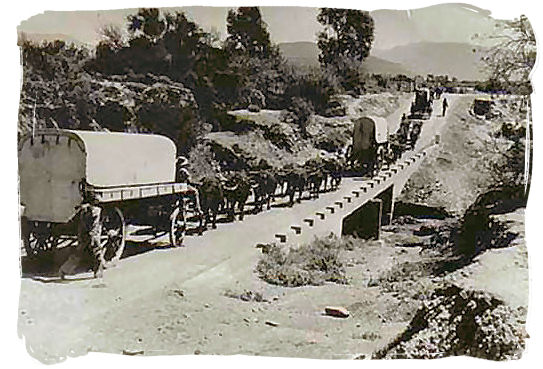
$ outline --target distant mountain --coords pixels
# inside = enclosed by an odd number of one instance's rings
[[[316,43],[312,42],[294,42],[290,43],[280,43],[278,46],[286,60],[290,63],[294,65],[306,67],[315,67],[319,66],[318,58],[319,52],[320,52]],[[369,56],[364,62],[364,67],[367,72],[377,74],[398,74],[413,75],[413,73],[399,63],[396,63],[373,56]]]
[[[465,43],[448,43],[420,42],[399,46],[386,50],[380,50],[376,49],[372,50],[372,55],[397,63],[399,63],[417,74],[424,75],[429,74],[454,76],[461,80],[478,80],[485,79],[485,75],[481,70],[482,65],[481,58],[485,50],[479,47]]]
[[[319,64],[318,58],[319,52],[317,44],[313,42],[290,42],[288,43],[282,43],[278,44],[279,49],[288,62],[294,65],[301,66],[318,66]]]
[[[19,40],[23,37],[29,41],[36,43],[49,42],[60,40],[69,43],[77,45],[83,45],[84,43],[70,36],[65,34],[55,33],[38,33],[20,32],[18,35]]]
[[[393,62],[388,60],[370,55],[364,60],[363,65],[364,69],[369,73],[376,74],[404,75],[411,76],[416,75],[412,71],[400,63]]]

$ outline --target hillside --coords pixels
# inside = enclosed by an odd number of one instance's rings
[[[17,35],[19,40],[24,39],[34,43],[39,44],[46,42],[53,42],[59,40],[63,41],[69,44],[73,44],[78,46],[86,44],[85,43],[69,35],[57,33],[39,33],[21,32]]]
[[[420,75],[433,74],[454,76],[461,80],[476,80],[485,79],[485,75],[481,71],[481,55],[485,51],[470,44],[462,43],[445,43],[419,42],[395,47],[391,49],[384,50],[372,49],[372,54],[377,57],[401,64],[407,68]]]
[[[283,55],[287,60],[290,63],[297,66],[308,67],[317,67],[319,64],[318,60],[319,50],[317,44],[312,42],[294,42],[290,43],[282,43],[278,45]],[[368,73],[377,74],[398,74],[413,75],[413,73],[402,65],[398,63],[393,62],[374,56],[369,56],[364,62],[364,67]]]

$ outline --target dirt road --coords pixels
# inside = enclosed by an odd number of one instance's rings
[[[290,208],[277,207],[256,216],[248,216],[244,221],[218,225],[218,230],[208,232],[202,237],[188,237],[184,248],[158,248],[120,260],[116,268],[108,269],[101,280],[89,279],[90,275],[79,275],[70,280],[22,278],[18,332],[24,335],[32,355],[45,362],[55,362],[67,356],[76,356],[92,351],[138,354],[191,354],[195,353],[240,354],[334,358],[351,358],[362,353],[368,353],[391,338],[404,327],[405,322],[394,320],[395,302],[393,297],[379,296],[378,289],[368,287],[367,275],[404,260],[417,257],[417,250],[403,250],[378,244],[368,252],[368,270],[353,265],[348,271],[353,282],[349,285],[330,284],[319,287],[287,288],[272,286],[258,279],[253,270],[260,253],[254,244],[272,240],[275,233],[288,228],[294,222],[299,222],[300,214],[312,213],[324,207],[353,186],[353,179],[344,181],[339,191],[321,195],[318,200],[305,201]],[[451,122],[448,117],[433,117],[424,124],[419,148],[426,146],[443,127]],[[354,316],[344,320],[322,316],[323,307],[331,304],[349,306]],[[265,302],[245,301],[227,296],[242,293],[247,290],[256,291],[263,295]],[[471,98],[450,96],[448,101],[452,109],[458,99]]]

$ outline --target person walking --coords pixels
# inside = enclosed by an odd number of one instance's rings
[[[200,201],[197,186],[192,180],[192,177],[188,169],[189,165],[189,160],[183,156],[179,156],[176,160],[176,183],[186,183],[188,191],[188,199],[193,205],[194,210],[197,216],[201,216]],[[185,212],[187,203],[186,203],[184,198],[180,197],[179,201],[179,205]]]
[[[85,254],[90,251],[93,261],[92,269],[94,273],[94,278],[102,278],[105,261],[104,259],[105,249],[101,242],[102,224],[101,218],[102,212],[102,208],[98,205],[98,201],[93,194],[88,194],[84,202],[80,207],[79,213],[78,236],[78,244],[74,253],[70,255],[68,259],[63,263],[59,269],[59,275],[63,280],[67,274],[73,274],[76,269],[84,258]]]
[[[446,113],[446,111],[448,107],[448,102],[446,98],[444,96],[442,106],[442,116],[444,117]]]

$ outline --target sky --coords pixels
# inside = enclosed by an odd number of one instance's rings
[[[473,39],[473,34],[487,34],[493,31],[495,22],[490,16],[490,12],[465,4],[444,4],[413,10],[378,10],[370,12],[375,22],[375,34],[374,49],[386,49],[415,42],[456,42],[481,44],[481,39]],[[127,15],[135,13],[138,9],[120,9],[122,10],[53,12],[49,11],[36,15],[22,22],[17,31],[35,34],[59,34],[84,43],[95,44],[99,39],[98,29],[106,25],[113,24],[124,28]],[[316,20],[319,8],[297,7],[260,7],[263,18],[268,27],[272,40],[277,43],[303,41],[316,41],[316,34],[323,28]],[[182,7],[180,8],[162,8],[166,10],[182,10],[206,31],[217,30],[224,39],[226,35],[226,15],[229,8],[223,7]]]

